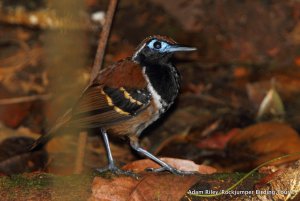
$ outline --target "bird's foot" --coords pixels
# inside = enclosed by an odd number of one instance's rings
[[[137,178],[140,176],[136,174],[131,171],[123,170],[119,168],[113,164],[108,166],[104,168],[95,169],[100,173],[108,172],[110,172],[117,175],[123,175],[132,177]]]
[[[173,167],[169,166],[162,166],[164,167],[156,168],[147,168],[146,171],[153,172],[162,172],[167,171],[173,173],[171,174],[180,175],[190,175],[197,174],[197,172],[193,171],[185,171],[179,170]]]

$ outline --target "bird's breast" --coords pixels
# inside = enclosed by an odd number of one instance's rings
[[[148,66],[143,68],[143,74],[147,82],[147,86],[149,91],[152,95],[152,97],[157,107],[161,113],[165,112],[173,103],[176,98],[178,95],[180,87],[180,77],[175,67],[171,66],[172,67],[166,66]]]

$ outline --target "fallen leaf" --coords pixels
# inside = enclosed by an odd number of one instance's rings
[[[271,57],[276,57],[280,51],[280,48],[276,47],[272,47],[274,48],[269,48],[271,49],[267,50],[267,55],[269,55]]]
[[[292,128],[288,125],[284,123],[274,122],[265,122],[263,123],[259,123],[248,127],[242,130],[229,141],[227,147],[227,151],[230,159],[234,161],[238,169],[251,168],[255,167],[267,161],[286,154],[292,154],[290,153],[300,152],[300,138],[297,132]],[[300,156],[293,156],[276,162],[271,164],[283,164],[300,158]]]
[[[283,120],[283,119],[285,112],[284,106],[280,96],[277,91],[275,85],[275,80],[272,80],[272,84],[271,88],[266,95],[262,101],[259,108],[256,119],[259,120],[266,118],[273,120]]]
[[[28,172],[40,170],[44,168],[46,164],[48,159],[47,154],[44,149],[33,153],[28,152],[28,148],[34,141],[33,139],[26,137],[11,137],[6,139],[0,143],[0,172],[7,175],[25,173],[23,172]]]
[[[221,133],[217,133],[212,135],[207,138],[202,140],[198,143],[197,142],[197,147],[204,149],[218,149],[223,150],[227,144],[229,140],[233,137],[238,134],[239,129],[235,128],[226,133],[227,134]]]
[[[296,57],[294,60],[294,64],[295,62],[296,66],[300,67],[300,56]]]
[[[105,179],[100,177],[96,177],[93,182],[92,187],[92,195],[89,201],[137,201],[160,200],[180,200],[181,197],[183,197],[190,187],[197,181],[197,177],[193,176],[178,176],[166,173],[168,174],[146,174],[139,180],[129,177],[116,177],[110,180]]]
[[[256,188],[260,188],[264,185],[268,184],[271,181],[275,179],[276,179],[276,177],[284,172],[283,169],[279,169],[274,172],[270,173],[263,178],[261,179],[260,180],[256,185]]]
[[[300,74],[296,73],[292,73],[294,74],[288,75],[280,74],[274,75],[269,79],[274,78],[276,81],[276,89],[280,95],[283,100],[291,100],[295,98],[295,96],[299,95],[300,93]],[[247,90],[248,96],[250,100],[257,109],[260,105],[265,96],[272,86],[269,80],[262,80],[264,81],[260,81],[252,83],[247,84]]]
[[[240,66],[235,68],[233,74],[234,72],[234,77],[237,78],[243,78],[249,75],[249,71],[246,67]]]
[[[121,201],[123,200],[127,200],[131,193],[133,188],[137,185],[139,181],[134,179],[130,177],[117,177],[112,180],[107,180],[100,177],[96,177],[93,182],[92,187],[92,198],[89,199],[89,201],[102,201],[107,200],[105,201],[112,200],[112,201],[117,200]]]
[[[299,200],[299,196],[296,196],[299,194],[300,188],[300,181],[299,183],[300,175],[300,161],[298,161],[294,163],[289,167],[276,172],[266,178],[263,178],[264,182],[268,182],[264,186],[262,181],[261,186],[257,186],[257,187],[254,192],[271,192],[271,194],[269,193],[257,193],[257,199],[254,200],[289,200]],[[270,198],[272,195],[271,199]]]
[[[10,105],[0,106],[0,121],[1,121],[7,126],[14,128],[18,127],[27,116],[29,115],[31,106],[33,104],[29,103],[22,103],[18,104],[14,104]]]

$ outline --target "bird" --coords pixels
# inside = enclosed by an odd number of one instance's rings
[[[52,128],[44,135],[37,139],[31,147],[29,151],[35,151],[39,150],[63,128],[72,127],[83,129],[96,128],[102,136],[107,154],[108,164],[105,168],[98,169],[99,172],[110,171],[117,174],[124,174],[130,175],[132,172],[123,170],[116,166],[111,151],[109,143],[108,135],[125,136],[129,139],[129,143],[132,149],[160,165],[159,168],[148,169],[148,171],[157,172],[167,171],[176,174],[189,174],[190,172],[181,171],[161,160],[140,146],[139,141],[139,137],[144,129],[163,116],[172,105],[179,94],[181,77],[178,70],[172,62],[173,54],[177,52],[195,51],[196,48],[178,44],[170,37],[158,35],[154,35],[146,38],[138,45],[132,56],[119,61],[107,67],[100,71],[92,82],[87,86],[74,106],[62,116]]]

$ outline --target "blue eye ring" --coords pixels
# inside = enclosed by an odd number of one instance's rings
[[[151,49],[155,51],[162,52],[160,53],[164,52],[167,52],[170,45],[167,42],[158,40],[156,39],[154,39],[148,43],[147,46]]]

